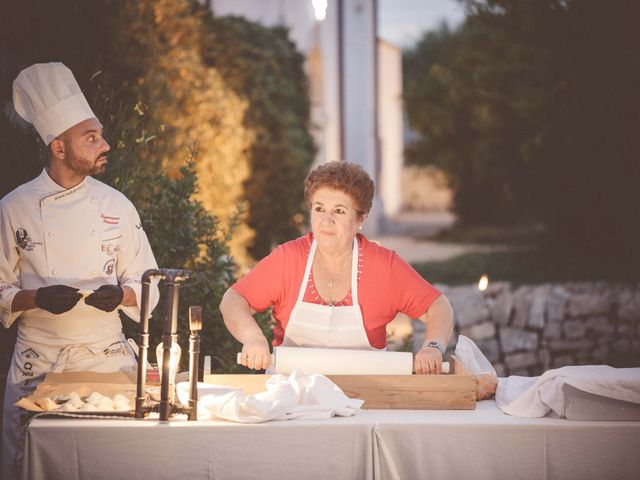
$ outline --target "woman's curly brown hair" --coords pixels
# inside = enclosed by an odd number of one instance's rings
[[[309,173],[304,182],[304,196],[306,204],[310,206],[311,202],[311,198],[316,191],[321,188],[327,188],[340,191],[350,196],[359,215],[361,216],[368,213],[371,209],[374,192],[374,183],[365,170],[358,165],[342,161],[333,161],[321,165],[317,167]]]

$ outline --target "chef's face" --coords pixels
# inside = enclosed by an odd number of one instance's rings
[[[111,148],[103,137],[103,127],[97,119],[93,118],[84,121],[67,130],[63,135],[63,139],[65,147],[64,162],[65,166],[75,173],[82,176],[99,174],[105,172],[108,161],[107,154]]]
[[[343,250],[350,249],[359,228],[366,218],[366,214],[360,214],[357,210],[350,195],[338,190],[327,188],[320,188],[311,196],[311,224],[315,239],[321,247]]]

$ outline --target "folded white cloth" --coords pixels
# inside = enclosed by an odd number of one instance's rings
[[[565,401],[563,385],[568,384],[585,392],[613,399],[640,404],[640,368],[615,368],[604,365],[592,366],[569,366],[546,371],[541,377],[531,377],[511,376],[507,378],[499,378],[496,393],[496,404],[504,412],[511,415],[523,417],[543,417],[552,411],[559,417],[563,417]]]
[[[341,389],[325,376],[318,374],[310,374],[295,370],[289,375],[273,375],[265,384],[266,390],[255,394],[246,394],[243,390],[207,384],[198,383],[198,419],[218,418],[243,423],[258,423],[274,420],[309,419],[324,419],[336,416],[352,416],[358,412],[364,401],[347,397]],[[182,404],[188,404],[189,387],[187,382],[178,383],[178,397]]]

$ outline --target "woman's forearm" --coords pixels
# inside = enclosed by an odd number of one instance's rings
[[[225,293],[220,304],[220,308],[224,321],[225,325],[229,331],[240,343],[244,344],[256,338],[264,338],[262,331],[256,321],[252,316],[254,312],[244,297],[230,287]]]
[[[442,344],[446,348],[453,332],[454,318],[453,310],[449,301],[446,296],[442,295],[435,300],[429,308],[419,319],[426,325],[425,344],[434,341]]]

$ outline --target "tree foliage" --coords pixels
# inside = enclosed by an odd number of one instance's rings
[[[231,372],[237,370],[236,353],[241,347],[226,330],[218,306],[225,291],[234,282],[237,268],[228,246],[235,227],[235,218],[224,228],[215,216],[211,215],[198,199],[200,184],[196,169],[198,152],[196,148],[184,152],[185,161],[177,173],[169,175],[162,166],[162,158],[155,140],[162,140],[162,133],[152,134],[141,128],[139,108],[123,105],[116,94],[107,91],[98,80],[89,90],[94,93],[97,116],[110,119],[105,126],[106,133],[116,147],[111,152],[108,170],[101,179],[121,191],[136,204],[159,266],[188,269],[192,274],[180,289],[180,308],[178,314],[179,342],[184,353],[181,368],[186,368],[189,330],[187,308],[192,305],[203,306],[204,327],[201,333],[201,353],[213,356],[213,370],[220,372]],[[151,326],[151,346],[159,344],[163,319],[166,312],[162,301],[154,310]],[[126,333],[133,338],[139,326],[121,314]],[[271,337],[267,315],[258,316],[267,339]]]
[[[511,0],[467,1],[467,21],[455,32],[443,29],[425,35],[416,47],[405,54],[405,92],[410,123],[422,136],[408,151],[413,162],[438,164],[447,174],[454,191],[455,207],[464,223],[494,223],[541,222],[546,228],[555,247],[583,253],[591,261],[629,255],[640,239],[638,182],[640,178],[640,162],[636,161],[640,103],[637,87],[640,77],[640,3],[632,1],[560,0],[519,1]]]
[[[204,58],[205,63],[217,69],[232,89],[252,106],[245,112],[244,125],[256,135],[249,149],[249,155],[252,174],[244,180],[245,192],[249,206],[248,225],[262,235],[257,235],[250,249],[254,258],[263,258],[274,246],[298,235],[298,226],[293,218],[304,210],[302,184],[315,153],[315,147],[309,132],[310,105],[308,99],[308,84],[303,68],[304,59],[287,36],[286,29],[279,27],[267,29],[238,17],[223,17],[213,21]]]
[[[245,266],[268,253],[273,245],[298,235],[294,219],[302,210],[302,181],[312,160],[314,148],[308,129],[309,103],[302,56],[288,39],[286,29],[265,27],[237,18],[213,18],[210,11],[196,0],[139,0],[128,2],[97,0],[92,2],[32,0],[28,2],[8,0],[3,2],[0,61],[0,98],[6,102],[10,97],[11,81],[20,69],[38,61],[61,61],[71,68],[83,87],[96,72],[105,72],[109,85],[121,101],[136,106],[143,135],[157,135],[155,142],[164,168],[171,174],[178,174],[185,161],[185,151],[196,143],[199,154],[194,165],[202,186],[197,196],[209,212],[219,217],[224,226],[241,211],[240,221],[230,242],[233,255]]]
[[[0,119],[0,166],[3,171],[0,196],[36,175],[42,167],[36,135],[14,114],[9,104],[12,80],[21,69],[35,62],[61,61],[71,68],[104,127],[112,149],[108,171],[100,179],[122,191],[136,204],[160,267],[188,268],[194,273],[181,292],[180,340],[186,352],[186,310],[189,305],[203,305],[205,318],[202,352],[214,354],[216,370],[233,371],[238,345],[225,330],[218,308],[220,298],[235,276],[234,256],[246,262],[242,252],[249,248],[256,255],[267,253],[271,245],[294,236],[293,215],[301,210],[302,180],[314,150],[307,130],[308,105],[301,58],[282,29],[267,29],[239,19],[216,19],[195,0],[138,0],[134,2],[99,0],[92,2],[34,0],[30,2],[7,1],[1,6],[0,99],[5,107]],[[227,55],[234,49],[247,60]],[[269,334],[266,317],[261,317],[263,328]],[[162,318],[161,304],[153,318]],[[125,321],[126,328],[131,332],[132,324]]]

